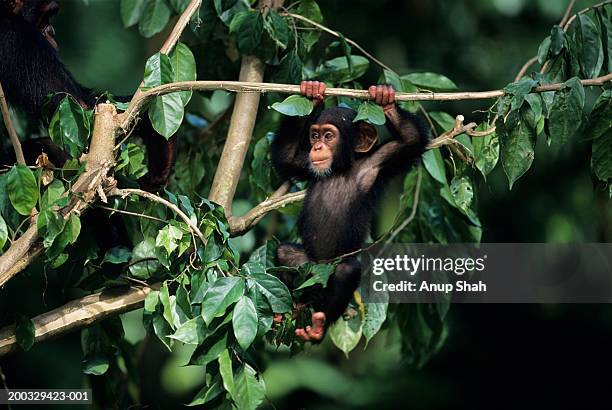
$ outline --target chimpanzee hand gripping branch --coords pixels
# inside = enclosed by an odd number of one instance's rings
[[[97,101],[95,93],[79,84],[59,59],[54,27],[49,21],[61,8],[56,0],[0,0],[0,83],[3,87],[9,103],[24,110],[32,119],[42,122],[49,121],[43,115],[43,107],[49,95],[55,95],[50,102],[50,112],[54,112],[63,97],[67,94],[72,95],[84,109],[92,109]],[[149,172],[139,181],[142,188],[151,191],[158,190],[166,185],[175,161],[174,139],[167,140],[153,130],[150,122],[144,117],[137,127],[135,134],[141,136],[147,150]],[[27,165],[33,165],[40,154],[44,151],[55,166],[61,167],[71,157],[48,138],[26,140],[22,145]],[[121,101],[129,101],[131,98],[117,97]]]
[[[371,215],[386,183],[392,177],[407,171],[420,159],[428,144],[428,131],[423,121],[398,107],[395,101],[395,92],[392,87],[385,85],[369,87],[370,98],[383,107],[392,140],[374,148],[377,138],[376,128],[363,121],[353,122],[357,112],[349,108],[339,107],[321,109],[325,94],[325,84],[317,81],[301,82],[301,94],[313,99],[316,108],[311,115],[305,118],[285,117],[272,146],[272,162],[281,176],[310,182],[298,223],[303,245],[283,244],[277,250],[278,264],[286,266],[298,266],[308,262],[329,260],[360,249],[368,234]],[[359,261],[351,255],[338,265],[312,318],[312,326],[296,330],[296,335],[307,341],[320,342],[325,335],[326,325],[335,321],[342,315],[359,283],[361,272]]]

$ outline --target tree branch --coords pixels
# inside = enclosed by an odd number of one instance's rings
[[[290,182],[285,182],[272,196],[252,209],[246,214],[240,217],[231,217],[229,220],[231,236],[241,236],[252,228],[268,213],[272,211],[294,203],[302,201],[304,199],[306,191],[301,191],[284,195],[290,186]]]
[[[194,14],[201,7],[202,0],[192,0],[189,4],[178,20],[169,36],[164,43],[159,52],[163,54],[169,54],[179,40],[184,30]],[[129,106],[131,107],[135,100],[137,100],[142,94],[141,87],[145,84],[142,82],[131,99]],[[130,119],[131,121],[135,120],[135,117]],[[125,129],[128,127],[121,127]]]
[[[241,93],[236,97],[226,140],[214,178],[209,196],[210,200],[222,206],[228,219],[231,215],[231,209],[233,200],[245,159],[248,150],[256,120],[260,97],[260,93]],[[239,82],[259,82],[263,81],[265,66],[264,62],[255,56],[243,55],[239,77]],[[258,7],[260,11],[265,14],[270,9],[276,9],[282,6],[284,0],[260,0]]]
[[[288,94],[300,94],[300,86],[296,85],[258,82],[228,81],[192,81],[167,84],[153,88],[143,93],[141,97],[123,114],[121,127],[125,129],[129,126],[128,118],[137,116],[147,103],[158,96],[180,91],[208,91],[221,89],[242,94],[257,94],[269,92]],[[493,99],[502,97],[507,94],[503,89],[498,90],[438,93],[432,92],[396,93],[396,101],[448,101]],[[326,96],[340,96],[364,100],[370,100],[369,92],[365,90],[338,88],[326,88]],[[612,73],[597,78],[580,80],[584,86],[601,86],[612,80]],[[558,83],[535,87],[533,92],[555,91],[564,87],[564,83]]]
[[[116,109],[112,104],[101,104],[96,107],[94,129],[90,146],[89,152],[84,158],[87,163],[85,172],[79,176],[70,191],[72,195],[68,205],[58,212],[66,219],[73,213],[78,215],[82,213],[96,197],[97,193],[104,189],[108,190],[113,188],[115,181],[106,177],[114,162],[113,152],[115,132],[117,128]],[[18,239],[14,242],[4,254],[0,256],[0,287],[4,286],[11,278],[26,267],[35,258],[43,252],[44,248],[37,241],[39,237],[36,221],[38,216],[33,216],[29,229]]]
[[[140,308],[145,298],[156,286],[146,287],[113,288],[72,301],[61,307],[42,314],[32,319],[35,329],[35,341],[40,342],[76,329],[84,327],[111,316]],[[0,329],[0,357],[19,350],[16,340],[14,324]]]
[[[0,108],[5,126],[9,135],[10,140],[16,155],[17,163],[22,165],[26,165],[26,164],[22,149],[18,136],[11,118],[9,109],[4,92],[4,91],[0,82]]]

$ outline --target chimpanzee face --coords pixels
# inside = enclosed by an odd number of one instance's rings
[[[21,16],[27,22],[36,26],[41,33],[53,48],[57,49],[58,45],[55,39],[55,32],[54,28],[50,22],[50,19],[59,12],[60,6],[58,2],[54,0],[3,0],[8,2],[9,7],[11,7],[14,14]]]
[[[339,131],[337,127],[331,124],[313,124],[310,128],[309,135],[310,147],[311,147],[309,155],[310,165],[310,169],[316,176],[321,177],[328,176],[331,172],[334,159],[337,155],[336,153],[338,149],[340,140]]]

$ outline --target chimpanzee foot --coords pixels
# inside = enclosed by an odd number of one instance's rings
[[[296,329],[295,334],[304,341],[319,342],[324,338],[326,327],[326,318],[325,313],[321,312],[315,312],[312,316],[312,326],[308,326],[304,329]]]

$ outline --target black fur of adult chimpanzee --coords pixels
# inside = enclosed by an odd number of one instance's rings
[[[298,226],[303,245],[283,244],[277,250],[277,262],[284,266],[298,266],[308,262],[330,260],[360,249],[368,234],[371,216],[386,182],[392,177],[406,172],[420,160],[428,142],[428,129],[422,120],[398,107],[395,102],[395,92],[391,86],[383,85],[369,87],[370,98],[383,107],[388,127],[393,139],[372,150],[377,138],[375,127],[362,121],[352,122],[357,114],[353,109],[338,107],[321,110],[325,94],[325,83],[315,81],[301,83],[301,93],[314,101],[315,109],[309,117],[286,117],[281,124],[271,149],[273,165],[281,176],[288,179],[306,180],[310,182],[298,222]],[[338,265],[312,318],[312,326],[296,330],[296,335],[304,340],[317,342],[323,339],[327,324],[334,322],[342,315],[359,283],[361,272],[360,264],[355,257],[347,257]]]
[[[0,0],[0,80],[9,103],[24,110],[33,119],[38,121],[45,120],[42,108],[49,94],[61,93],[51,102],[50,111],[53,112],[63,97],[62,93],[69,93],[86,109],[91,109],[97,101],[92,91],[81,86],[61,62],[58,56],[54,29],[49,20],[61,9],[57,0]],[[173,167],[175,158],[174,139],[168,141],[154,131],[148,119],[143,118],[133,135],[141,136],[147,149],[149,173],[139,181],[143,189],[153,191],[162,188],[167,182]],[[49,138],[23,141],[24,153],[30,155],[26,158],[31,166],[43,150],[55,166],[62,166],[68,155],[53,145]]]

